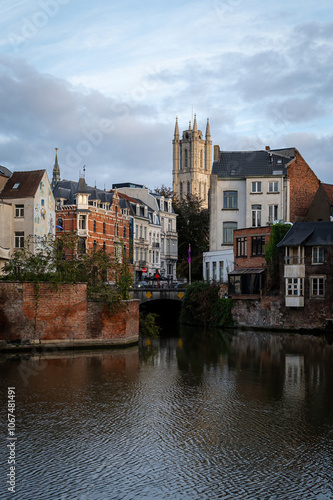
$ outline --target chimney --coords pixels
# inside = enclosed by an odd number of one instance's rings
[[[265,149],[266,151],[270,151],[270,146],[266,146]]]
[[[218,161],[220,158],[220,149],[219,145],[214,145],[214,161]]]

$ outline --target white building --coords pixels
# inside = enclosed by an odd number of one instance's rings
[[[219,146],[214,146],[214,160],[210,182],[210,233],[209,252],[204,253],[203,260],[204,280],[227,280],[227,274],[233,270],[234,263],[233,248],[233,230],[238,229],[271,225],[275,220],[294,221],[305,217],[320,182],[295,148],[272,150],[268,147],[261,151],[229,152],[220,150]]]

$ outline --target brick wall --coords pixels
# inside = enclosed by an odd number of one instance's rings
[[[288,167],[288,178],[290,182],[290,222],[304,221],[319,186],[320,182],[316,175],[305,161],[297,150],[295,150],[295,159]]]
[[[110,312],[107,306],[101,303],[87,302],[86,295],[86,284],[64,285],[55,285],[44,283],[40,283],[37,288],[34,283],[23,283],[1,282],[0,287],[0,340],[30,341],[35,340],[47,341],[54,340],[73,340],[100,339],[120,340],[121,342],[138,340],[139,324],[139,300],[123,301],[115,313]]]
[[[234,231],[234,241],[235,269],[240,268],[257,268],[266,267],[266,262],[264,254],[264,246],[262,255],[252,255],[252,238],[259,237],[264,237],[265,241],[264,245],[267,245],[269,242],[271,231],[271,226],[262,226],[260,227],[240,229]],[[238,238],[246,238],[246,256],[238,256]]]

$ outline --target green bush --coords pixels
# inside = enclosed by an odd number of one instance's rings
[[[232,299],[219,298],[219,287],[217,284],[213,283],[196,282],[188,286],[184,297],[180,317],[180,322],[184,324],[224,327],[228,327],[233,325],[232,311]]]

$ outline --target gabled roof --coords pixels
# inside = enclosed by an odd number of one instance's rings
[[[320,245],[318,246],[333,245],[333,222],[296,222],[291,228],[282,240],[282,241],[277,244],[278,247],[295,246],[313,246]]]
[[[295,157],[295,151],[293,147],[285,150],[275,150],[243,151],[220,151],[220,158],[213,163],[212,174],[216,174],[220,177],[224,178],[235,177],[258,176],[275,175],[273,174],[280,171],[282,175],[287,173],[286,165]]]
[[[7,182],[3,189],[1,193],[1,197],[9,199],[12,198],[19,198],[34,197],[36,193],[40,183],[46,171],[47,170],[36,170],[34,171],[26,171],[14,172]]]

